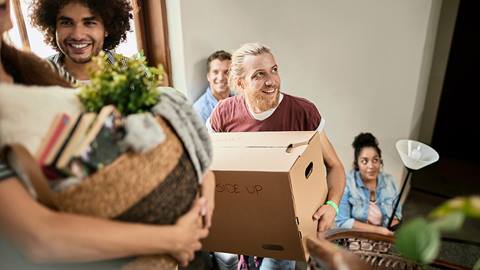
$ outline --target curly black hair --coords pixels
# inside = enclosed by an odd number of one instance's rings
[[[381,158],[381,150],[378,145],[379,145],[377,138],[372,134],[368,132],[364,133],[361,133],[355,137],[352,146],[354,149],[354,160],[353,165],[354,169],[358,171],[359,169],[358,162],[358,158],[360,153],[362,149],[366,147],[370,147],[374,148],[377,152],[379,156],[380,160]],[[384,163],[381,160],[382,164]]]
[[[31,12],[31,21],[32,25],[44,33],[45,38],[45,42],[58,51],[59,51],[56,38],[56,18],[59,10],[69,3],[79,3],[84,5],[90,9],[93,14],[100,16],[103,22],[105,29],[108,34],[104,41],[103,50],[112,50],[121,42],[126,41],[126,33],[131,30],[130,21],[133,17],[132,12],[132,8],[129,0],[111,0],[107,1],[103,0],[34,0],[30,6]]]

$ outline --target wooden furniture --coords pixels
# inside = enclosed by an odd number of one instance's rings
[[[327,269],[336,270],[368,270],[372,268],[363,261],[362,262],[361,258],[337,245],[333,244],[333,243],[323,239],[319,239],[307,238],[307,248],[310,254],[310,259],[308,263],[308,269],[313,270]]]
[[[393,244],[395,239],[391,236],[386,236],[374,233],[352,230],[334,230],[326,234],[325,240],[311,239],[307,239],[307,247],[312,258],[309,264],[310,270],[325,269],[338,270],[361,269],[401,270],[430,269],[452,269],[459,270],[470,269],[465,267],[440,260],[436,260],[429,265],[424,266],[403,257],[395,250]]]

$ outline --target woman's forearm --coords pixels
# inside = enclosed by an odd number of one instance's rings
[[[0,232],[18,246],[32,260],[38,262],[79,262],[100,260],[145,254],[151,254],[174,253],[181,250],[180,246],[194,237],[186,239],[186,231],[195,231],[194,229],[180,230],[179,226],[157,226],[118,222],[110,220],[71,214],[56,212],[46,208],[35,201],[30,196],[17,180],[8,180],[0,183]],[[192,224],[195,217],[192,213]]]
[[[364,231],[382,234],[386,235],[390,235],[393,233],[387,229],[387,228],[366,223],[356,220],[355,220],[352,228]]]
[[[174,226],[157,226],[117,222],[108,220],[69,214],[52,212],[41,217],[37,230],[37,236],[32,238],[36,241],[28,243],[27,249],[30,256],[34,261],[61,261],[70,262],[92,261],[110,259],[145,254],[161,254],[168,253],[174,248],[176,231]]]

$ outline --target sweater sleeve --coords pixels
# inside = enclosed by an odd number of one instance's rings
[[[0,182],[3,180],[16,176],[16,174],[10,168],[6,163],[0,160]]]

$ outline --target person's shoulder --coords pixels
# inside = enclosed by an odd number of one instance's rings
[[[355,182],[355,173],[356,171],[352,169],[353,170],[348,171],[346,174],[346,181],[352,184],[356,183]]]
[[[206,92],[205,90],[202,95],[194,102],[194,106],[203,106],[207,98],[208,90],[207,88]]]
[[[214,109],[211,114],[211,119],[213,122],[234,121],[241,113],[244,110],[240,107],[243,101],[243,96],[233,96],[219,101],[217,105]]]
[[[283,94],[284,96],[282,101],[285,105],[282,106],[284,110],[288,111],[292,114],[297,118],[305,121],[305,125],[306,130],[319,130],[319,131],[323,130],[322,117],[319,111],[315,105],[310,101],[305,98],[298,97],[286,94]]]
[[[61,53],[58,53],[51,55],[45,58],[44,59],[54,64],[59,64],[60,62],[60,60],[62,55]]]
[[[232,96],[222,100],[220,100],[217,106],[223,110],[226,110],[242,104],[243,100],[243,96],[241,95],[235,95],[237,96]]]
[[[319,115],[320,115],[320,113],[314,103],[305,98],[295,96],[287,94],[284,93],[284,99],[288,100],[288,104],[289,102],[294,108],[303,110],[304,111],[309,113],[315,113]]]
[[[295,103],[303,107],[314,108],[316,111],[317,109],[314,103],[305,98],[300,97],[287,94],[283,93],[284,97],[285,98],[289,99],[291,103],[292,102]]]
[[[347,172],[346,173],[345,191],[345,192],[349,192],[357,189],[357,186],[355,178],[355,169],[354,171],[353,169]]]
[[[383,172],[380,173],[385,182],[386,185],[392,185],[396,187],[397,185],[397,183],[395,177],[393,175]]]
[[[205,122],[210,115],[213,109],[210,105],[209,107],[208,97],[205,95],[208,93],[205,93],[201,96],[194,102],[193,107],[196,112],[200,115],[204,122]]]

